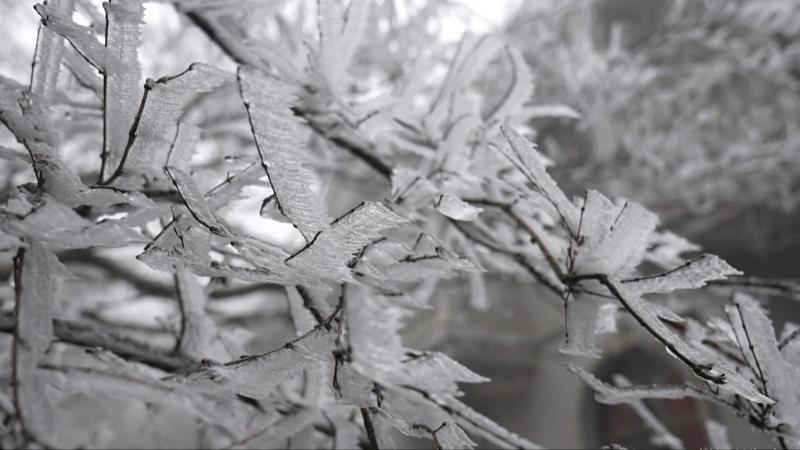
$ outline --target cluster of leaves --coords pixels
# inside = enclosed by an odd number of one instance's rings
[[[790,379],[797,369],[797,332],[778,342],[767,318],[754,300],[738,296],[728,311],[729,321],[693,322],[643,296],[704,287],[706,283],[739,273],[719,258],[705,254],[685,262],[679,254],[695,248],[669,233],[656,231],[657,217],[636,202],[612,201],[594,189],[574,200],[565,195],[546,171],[547,161],[521,133],[531,117],[575,115],[568,107],[526,104],[533,95],[533,75],[518,51],[492,36],[464,36],[439,81],[385,69],[373,48],[397,48],[399,26],[380,30],[386,11],[365,0],[317,2],[317,37],[309,38],[274,14],[284,39],[260,45],[248,20],[233,20],[262,6],[256,1],[182,0],[174,5],[237,64],[234,72],[197,62],[178,74],[141,83],[137,52],[144,9],[141,0],[113,0],[105,4],[103,23],[79,24],[73,20],[73,1],[63,0],[35,6],[42,20],[30,86],[0,79],[0,119],[29,154],[5,147],[3,155],[28,161],[36,180],[10,192],[0,211],[3,247],[15,253],[13,315],[2,329],[11,332],[10,379],[0,392],[2,445],[64,447],[69,424],[62,412],[78,397],[100,409],[109,398],[190,414],[200,445],[210,447],[393,448],[396,433],[433,440],[440,448],[469,448],[475,438],[496,447],[535,448],[535,444],[507,430],[463,404],[458,384],[489,381],[442,353],[409,348],[401,334],[405,319],[434,306],[436,284],[451,277],[469,277],[473,304],[480,309],[490,303],[483,280],[487,273],[509,274],[540,283],[562,299],[566,320],[563,353],[591,358],[601,356],[595,341],[598,324],[627,313],[697,375],[699,384],[667,388],[609,387],[578,367],[573,369],[609,402],[639,402],[645,398],[698,397],[729,405],[778,439],[799,439],[800,398]],[[59,286],[74,275],[59,260],[71,252],[123,246],[138,248],[137,261],[171,278],[181,320],[173,348],[96,328],[64,317],[76,308],[59,304]],[[265,286],[282,290],[297,336],[277,349],[249,356],[208,310],[211,296],[225,290]],[[226,218],[225,208],[254,187],[269,188],[257,213],[294,226],[299,245],[259,238]],[[380,194],[364,194],[337,215],[322,193],[341,189],[341,174],[371,177]],[[78,140],[101,156],[95,171],[81,174],[61,156],[65,142]],[[366,97],[352,69],[376,61],[376,84],[391,88]],[[203,166],[196,162],[204,142],[236,145],[237,151]],[[100,426],[76,438],[75,446],[101,446],[113,440]],[[88,356],[50,349],[53,341],[92,348]],[[420,57],[417,68],[437,63],[441,56],[432,51]],[[639,273],[644,260],[668,271],[651,275]],[[509,83],[500,85],[488,75],[494,69],[508,74]]]
[[[526,58],[541,71],[540,83],[553,95],[584,113],[586,120],[577,127],[587,139],[576,142],[554,131],[541,135],[542,142],[550,136],[561,151],[554,152],[565,163],[564,175],[580,185],[588,179],[601,183],[619,195],[640,195],[637,199],[676,215],[687,209],[708,213],[714,210],[755,207],[792,211],[798,206],[796,150],[799,136],[793,119],[798,113],[798,25],[793,19],[800,11],[798,3],[789,1],[758,3],[744,1],[650,2],[652,1],[549,2],[549,6],[532,5],[506,28],[515,42],[526,43]],[[629,168],[621,178],[617,169],[620,165]]]

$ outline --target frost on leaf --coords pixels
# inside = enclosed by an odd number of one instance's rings
[[[640,264],[646,253],[647,247],[658,221],[657,216],[635,202],[626,202],[620,205],[615,205],[598,192],[591,190],[587,192],[580,223],[579,243],[573,266],[576,273],[603,273],[619,277],[628,275]]]
[[[229,74],[213,66],[202,63],[194,63],[183,72],[175,76],[161,78],[157,80],[148,80],[145,86],[145,94],[141,113],[133,129],[132,142],[128,144],[130,148],[125,154],[124,171],[128,172],[149,174],[164,166],[165,158],[175,137],[175,126],[182,115],[187,104],[197,95],[208,92],[233,79]]]
[[[141,0],[112,0],[103,5],[106,12],[106,46],[108,54],[113,55],[115,62],[106,66],[104,74],[104,123],[103,176],[117,168],[121,162],[128,143],[129,132],[137,114],[143,91],[141,84],[141,71],[138,59],[138,49],[141,43],[140,26],[143,21],[143,8]]]
[[[596,400],[602,403],[609,404],[614,404],[631,403],[647,399],[671,399],[694,398],[706,399],[709,396],[702,394],[699,390],[690,388],[687,386],[616,386],[603,382],[587,371],[577,366],[569,364],[568,369],[584,381],[595,393]]]
[[[450,395],[439,395],[415,389],[413,388],[388,389],[384,396],[382,407],[391,417],[394,426],[403,433],[410,436],[431,438],[434,432],[444,424],[453,423],[472,435],[479,436],[491,444],[495,448],[512,448],[537,449],[541,447],[527,440],[504,428],[471,408]]]
[[[645,258],[649,261],[662,267],[675,267],[680,265],[686,261],[681,255],[684,253],[699,251],[701,247],[672,232],[666,231],[662,231],[654,234],[649,245],[650,249]]]
[[[326,208],[319,194],[312,189],[314,185],[319,186],[319,180],[309,165],[311,159],[308,147],[309,131],[293,114],[291,109],[294,96],[289,86],[275,79],[263,75],[254,69],[243,67],[238,70],[238,80],[242,97],[248,112],[251,126],[263,167],[268,176],[277,200],[279,209],[298,229],[305,238],[310,241],[316,233],[326,228],[330,221]]]
[[[109,204],[124,203],[147,208],[153,207],[154,203],[144,195],[138,192],[128,192],[99,188],[90,188],[83,183],[78,175],[70,169],[57,153],[58,135],[52,131],[53,124],[48,115],[46,108],[39,97],[26,91],[24,87],[13,81],[0,77],[0,121],[5,124],[19,142],[24,144],[30,154],[39,189],[49,194],[55,199],[69,206],[104,206]]]
[[[19,236],[25,236],[63,248],[116,247],[134,243],[146,242],[145,237],[133,229],[113,221],[105,221],[98,223],[94,223],[80,216],[72,209],[57,202],[49,196],[43,196],[39,204],[35,206],[27,205],[27,211],[22,219],[6,216],[0,220],[0,226],[12,233]]]
[[[218,220],[211,210],[204,196],[199,190],[191,176],[179,169],[174,167],[167,167],[165,170],[173,182],[187,208],[190,212],[197,222],[208,228],[210,232],[220,235],[224,235],[228,234],[226,227]]]
[[[342,0],[318,0],[318,23],[320,39],[320,50],[319,63],[321,71],[327,80],[330,88],[335,92],[339,91],[345,79],[346,72],[363,38],[363,35],[369,24],[369,16],[372,3],[368,0],[351,0],[346,11]]]
[[[506,124],[501,129],[510,146],[501,145],[497,147],[500,151],[525,177],[553,208],[557,217],[563,220],[568,230],[575,231],[578,221],[578,212],[576,208],[561,190],[553,179],[547,172],[541,156],[536,149],[534,144],[523,137]]]
[[[52,30],[40,25],[34,57],[30,90],[41,97],[45,103],[49,103],[55,95],[62,58],[62,54],[64,49],[63,38]],[[54,6],[66,14],[70,14],[73,6],[71,2],[57,2]]]
[[[469,438],[460,427],[452,423],[446,423],[437,430],[434,431],[433,436],[438,447],[442,449],[452,449],[456,450],[467,449],[472,449],[476,444],[472,441]]]
[[[197,126],[189,122],[185,121],[179,123],[170,147],[166,162],[166,166],[172,166],[184,171],[190,171],[189,165],[197,145],[200,141],[201,129]]]
[[[435,209],[442,214],[452,219],[460,221],[475,221],[483,209],[475,207],[452,195],[445,194],[440,196],[435,206]]]
[[[733,268],[720,258],[714,255],[704,254],[674,269],[664,273],[624,281],[626,287],[637,294],[650,293],[667,293],[681,289],[691,289],[705,286],[707,281],[722,279],[730,275],[742,274],[741,272]]]
[[[352,351],[353,367],[364,376],[387,386],[413,386],[432,392],[460,395],[458,382],[473,383],[485,382],[489,379],[480,376],[440,352],[422,352],[409,349],[403,345],[400,333],[403,326],[403,319],[410,315],[410,310],[395,303],[393,297],[370,294],[369,288],[352,285],[347,288],[346,314],[348,318],[348,329]]]
[[[565,316],[566,324],[565,343],[559,348],[560,352],[567,354],[596,358],[600,358],[600,350],[596,345],[595,337],[596,327],[601,302],[586,295],[578,294],[569,296],[565,303]]]
[[[484,105],[483,117],[486,122],[496,120],[501,122],[510,117],[516,116],[522,111],[524,104],[533,97],[534,86],[533,77],[529,67],[522,54],[517,48],[505,46],[503,53],[510,66],[511,79],[509,84],[503,92],[497,102],[493,105]]]
[[[45,392],[46,387],[37,367],[54,338],[53,322],[54,295],[59,289],[60,281],[72,275],[44,245],[35,241],[28,241],[26,249],[21,249],[14,261],[14,277],[16,296],[16,326],[14,332],[14,364],[13,370],[16,408],[24,429],[36,436],[48,436],[53,430],[53,415],[54,408]]]
[[[380,203],[366,202],[361,204],[332,223],[329,228],[321,232],[305,247],[286,260],[291,267],[315,272],[320,277],[338,280],[347,280],[351,279],[350,270],[347,264],[364,246],[383,236],[383,232],[406,222],[407,221]]]
[[[105,72],[108,66],[120,64],[119,56],[107,50],[105,46],[96,39],[89,27],[78,25],[61,9],[49,4],[38,4],[33,7],[41,18],[43,26],[67,39],[77,52],[100,72]]]
[[[216,365],[170,379],[175,382],[198,388],[243,395],[258,399],[264,397],[279,384],[296,376],[304,371],[318,367],[319,363],[331,359],[335,344],[335,333],[319,327],[279,349],[263,354],[246,357],[223,365]]]
[[[178,408],[185,413],[198,418],[205,423],[223,427],[231,432],[242,432],[242,423],[247,415],[252,412],[242,408],[234,408],[230,399],[209,391],[201,392],[169,381],[165,382],[140,373],[98,370],[81,367],[58,366],[47,368],[48,381],[64,391],[83,393],[97,401],[101,401],[107,397],[141,401],[164,408]]]
[[[763,395],[757,388],[734,369],[718,361],[710,362],[701,351],[695,348],[675,333],[663,323],[657,313],[643,298],[628,291],[621,283],[609,280],[608,285],[617,296],[620,301],[648,331],[666,346],[672,354],[680,359],[694,370],[695,374],[706,380],[712,381],[722,389],[739,395],[753,402],[765,404],[772,404],[773,400]]]
[[[181,267],[176,270],[175,276],[176,294],[179,300],[181,319],[179,341],[178,347],[181,353],[199,360],[204,358],[213,359],[211,352],[218,331],[214,322],[205,312],[206,296],[196,277]]]
[[[778,420],[793,427],[800,425],[800,393],[794,368],[782,357],[771,321],[757,302],[745,294],[737,293],[733,300],[733,305],[726,307],[739,346],[748,364],[763,387],[764,393],[775,401],[774,410]]]

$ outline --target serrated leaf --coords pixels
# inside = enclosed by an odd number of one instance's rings
[[[26,249],[20,251],[14,259],[14,277],[16,296],[15,316],[13,374],[15,385],[16,414],[29,430],[40,436],[49,437],[53,430],[53,416],[54,406],[44,392],[46,388],[37,367],[54,338],[53,329],[53,308],[61,280],[72,275],[58,260],[56,256],[43,245],[35,241],[28,241]]]
[[[190,172],[190,162],[196,149],[197,144],[200,142],[201,132],[201,128],[189,122],[184,121],[178,123],[178,127],[167,156],[166,165],[175,167],[186,172]]]
[[[443,449],[472,449],[476,444],[472,441],[469,438],[459,426],[452,423],[447,423],[432,434],[439,448]]]
[[[351,280],[350,269],[347,264],[364,246],[383,236],[383,232],[402,224],[407,221],[380,203],[366,202],[361,204],[332,223],[329,228],[321,232],[305,247],[286,260],[289,266],[313,272],[324,278],[339,280]]]
[[[45,197],[42,203],[38,205],[21,219],[6,217],[4,226],[16,235],[29,237],[63,248],[116,247],[147,241],[138,231],[113,221],[106,221],[99,223],[94,223],[85,219],[77,214],[74,210],[59,203],[50,197]]]
[[[81,180],[63,161],[57,153],[57,135],[51,131],[54,127],[48,116],[40,98],[27,92],[24,87],[13,81],[0,77],[0,119],[14,135],[19,142],[25,145],[31,156],[39,189],[49,194],[58,201],[68,206],[105,206],[109,204],[126,203],[147,208],[155,207],[154,203],[141,193],[123,191],[105,188],[89,188]]]
[[[173,182],[187,208],[195,219],[199,223],[208,228],[212,233],[220,235],[226,235],[229,233],[226,227],[219,221],[211,210],[204,196],[199,190],[191,176],[185,172],[175,167],[167,167],[165,170]]]
[[[310,157],[307,145],[309,132],[298,119],[294,117],[291,108],[294,97],[289,86],[277,80],[260,74],[256,70],[242,67],[237,73],[242,97],[248,112],[251,126],[263,167],[268,176],[282,213],[294,224],[307,240],[311,240],[315,234],[327,227],[331,220],[320,196],[310,186],[319,184],[316,174],[309,167]]]
[[[174,130],[187,104],[197,95],[211,91],[233,79],[229,74],[213,66],[202,63],[194,63],[181,73],[171,77],[164,77],[157,80],[148,80],[145,86],[145,94],[142,109],[134,128],[130,148],[125,154],[123,171],[135,173],[152,173],[163,167],[164,155],[167,155],[175,136]],[[197,133],[189,124],[184,124],[183,136],[178,133],[178,138],[193,138],[192,134],[187,136],[184,132]],[[191,150],[182,150],[191,157]],[[177,145],[182,143],[175,138]]]
[[[733,369],[717,361],[711,362],[700,352],[677,335],[662,322],[656,309],[650,307],[649,303],[641,297],[629,292],[621,282],[609,280],[608,286],[618,293],[621,302],[653,336],[657,337],[675,356],[679,356],[685,363],[691,366],[697,371],[701,371],[704,379],[710,377],[720,380],[719,387],[730,392],[737,394],[751,401],[768,405],[775,402],[771,399],[763,395],[754,385]]]
[[[74,23],[71,18],[60,9],[48,4],[38,4],[33,7],[41,18],[44,26],[67,39],[77,52],[100,72],[105,72],[108,66],[120,64],[119,56],[111,52],[99,41],[95,37],[91,29]]]
[[[729,265],[722,259],[714,255],[704,254],[670,271],[660,274],[623,281],[631,290],[639,294],[650,293],[667,293],[681,289],[691,289],[703,287],[708,281],[722,279],[730,275],[736,275],[742,273]]]
[[[565,354],[595,358],[600,358],[600,349],[596,346],[595,339],[596,324],[598,319],[601,302],[584,295],[576,294],[568,297],[565,304],[565,317],[566,325],[565,342],[558,350]]]
[[[138,49],[141,44],[140,26],[143,22],[144,11],[141,0],[111,0],[103,4],[106,12],[106,36],[105,44],[108,54],[114,55],[115,63],[106,65],[104,73],[104,91],[103,102],[104,118],[103,122],[104,132],[104,145],[102,157],[103,162],[102,177],[119,167],[128,144],[129,133],[138,111],[142,97],[141,72],[138,56]]]
[[[42,98],[45,103],[49,103],[55,94],[61,63],[64,48],[63,39],[60,35],[42,25],[40,25],[33,62],[30,91]],[[73,5],[72,0],[62,1],[57,0],[51,3],[65,15],[70,15]]]
[[[592,374],[584,369],[571,364],[567,368],[584,381],[595,393],[596,400],[602,403],[609,404],[616,404],[631,403],[642,400],[649,399],[675,399],[690,398],[707,399],[708,395],[703,395],[700,391],[691,389],[686,386],[630,386],[620,387],[606,383],[598,379]]]
[[[603,273],[619,277],[629,275],[642,261],[658,221],[657,216],[636,202],[626,202],[621,205],[614,205],[601,194],[594,191],[588,191],[580,224],[580,242],[573,266],[577,273]]]
[[[179,408],[186,413],[198,418],[206,423],[224,427],[232,432],[243,432],[242,422],[247,414],[251,414],[252,410],[231,407],[230,399],[212,391],[198,392],[174,382],[158,380],[139,374],[129,372],[125,373],[98,370],[81,367],[49,366],[45,368],[50,382],[62,390],[69,392],[79,392],[100,400],[106,397],[143,401],[153,405],[169,408]]]
[[[222,365],[216,365],[184,375],[171,378],[170,381],[198,388],[227,392],[232,395],[238,394],[260,399],[281,383],[307,370],[317,367],[320,362],[333,358],[331,353],[335,348],[335,333],[320,327],[276,350],[263,354],[248,357]]]
[[[506,124],[501,129],[510,146],[501,145],[497,147],[504,156],[519,170],[534,187],[550,204],[553,208],[557,218],[562,219],[568,229],[573,232],[576,230],[578,222],[578,213],[577,209],[561,190],[546,170],[541,157],[538,153],[534,144],[523,137]]]
[[[795,371],[782,356],[775,334],[772,323],[758,303],[750,297],[741,293],[736,293],[733,299],[734,305],[726,307],[729,316],[741,351],[756,376],[763,384],[764,392],[775,401],[774,408],[778,420],[794,427],[800,425],[800,392],[795,375]]]

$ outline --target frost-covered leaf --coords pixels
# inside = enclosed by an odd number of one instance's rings
[[[317,22],[319,31],[320,43],[320,65],[323,73],[330,81],[334,85],[338,82],[344,68],[339,63],[336,59],[342,56],[344,43],[341,36],[343,30],[345,26],[345,9],[343,4],[343,0],[317,0],[318,15]]]
[[[200,141],[201,133],[201,128],[187,121],[178,122],[178,128],[167,156],[166,165],[175,167],[186,172],[190,172],[190,162],[195,151],[197,145]]]
[[[49,103],[54,96],[58,80],[64,46],[62,37],[44,26],[40,25],[33,62],[30,91],[42,98],[45,103]],[[70,15],[73,5],[71,1],[54,1],[52,5],[66,15]]]
[[[101,72],[105,72],[107,67],[121,63],[119,55],[108,51],[104,45],[96,39],[92,32],[91,28],[79,25],[73,22],[71,18],[61,9],[49,4],[38,4],[33,7],[41,18],[44,26],[67,39],[77,52]]]
[[[205,312],[205,307],[207,299],[202,287],[194,276],[180,266],[176,271],[175,276],[176,291],[179,301],[181,320],[179,340],[179,349],[181,353],[196,359],[213,359],[212,350],[213,343],[216,338],[217,331],[215,323]]]
[[[347,300],[345,304],[352,353],[353,367],[363,375],[375,380],[383,385],[414,386],[427,391],[460,395],[457,382],[475,383],[488,381],[442,353],[436,352],[421,352],[408,349],[403,345],[400,332],[403,326],[403,320],[410,315],[409,309],[396,304],[393,297],[370,294],[369,289],[353,285],[347,287]]]
[[[709,361],[702,353],[676,334],[662,322],[656,310],[650,307],[649,303],[641,297],[629,292],[622,284],[617,281],[608,280],[607,285],[623,304],[651,334],[664,344],[670,352],[692,368],[697,375],[706,380],[711,380],[723,389],[741,396],[751,401],[768,405],[774,403],[771,399],[765,396],[751,383],[733,369],[723,364],[719,361]]]
[[[65,248],[115,247],[147,241],[138,231],[112,220],[94,223],[78,215],[74,210],[63,205],[48,197],[44,197],[42,203],[34,207],[21,219],[6,217],[2,220],[2,226],[15,235],[31,237],[37,240]]]
[[[28,241],[26,249],[20,251],[14,259],[14,275],[16,298],[15,316],[13,373],[15,386],[15,399],[16,413],[26,428],[36,436],[42,436],[49,440],[54,424],[54,407],[45,392],[46,387],[37,367],[55,337],[53,331],[53,314],[55,295],[58,291],[61,280],[71,276],[68,270],[60,263],[55,255],[43,245],[35,241]]]
[[[502,43],[494,37],[488,35],[477,37],[466,33],[459,44],[456,54],[452,60],[448,71],[441,83],[439,89],[430,105],[429,112],[424,119],[424,126],[431,135],[437,136],[443,133],[444,125],[449,123],[455,117],[461,117],[466,113],[472,115],[479,115],[478,104],[467,95],[460,95],[497,55],[503,48]]]
[[[372,2],[365,0],[351,0],[346,11],[343,4],[343,0],[318,0],[318,24],[320,39],[320,48],[319,63],[322,74],[328,82],[330,88],[335,92],[341,91],[344,84],[347,70],[357,50],[361,44],[365,31],[369,24],[369,18]]]
[[[201,274],[203,269],[211,265],[210,255],[210,237],[208,231],[189,217],[183,216],[174,220],[166,226],[162,230],[154,240],[146,246],[145,251],[136,258],[155,270],[174,272],[176,265],[184,265],[191,268],[194,273]]]
[[[249,115],[252,130],[262,162],[276,196],[279,209],[300,231],[309,242],[314,235],[327,227],[330,221],[326,208],[319,194],[312,189],[312,185],[320,186],[317,176],[309,166],[310,158],[307,142],[309,137],[309,131],[293,114],[291,108],[294,98],[290,86],[259,73],[254,69],[242,67],[237,73],[241,94]]]
[[[339,280],[347,280],[351,278],[350,269],[347,264],[364,246],[383,236],[383,232],[402,224],[407,221],[380,203],[366,202],[361,204],[332,223],[329,228],[321,232],[305,247],[290,257],[287,262],[291,267],[312,271],[321,277]]]
[[[58,201],[68,206],[106,206],[110,204],[124,203],[147,208],[155,206],[153,202],[141,193],[124,191],[100,187],[90,188],[84,184],[75,172],[61,159],[56,150],[58,142],[57,134],[53,132],[55,128],[48,115],[46,107],[39,97],[31,94],[21,85],[13,81],[0,77],[0,119],[14,135],[19,142],[25,145],[31,156],[39,189],[49,194]]]
[[[200,191],[190,175],[175,167],[167,167],[165,170],[173,182],[187,208],[195,219],[201,224],[206,227],[213,233],[220,235],[224,235],[228,234],[226,227],[219,221],[211,210],[204,196]]]
[[[722,279],[730,275],[736,275],[742,273],[729,265],[722,259],[714,255],[704,254],[672,270],[660,274],[623,281],[629,289],[638,294],[651,293],[667,293],[681,289],[692,289],[705,286],[706,282],[713,280]]]
[[[436,202],[435,209],[442,214],[452,219],[462,221],[475,221],[483,209],[475,207],[452,195],[444,194],[445,195],[440,195],[438,201]]]
[[[392,412],[392,408],[410,412],[406,419],[411,426],[418,423],[426,426],[417,429],[432,431],[446,422],[453,422],[472,435],[479,436],[498,448],[514,448],[535,449],[542,448],[532,442],[513,433],[451,396],[430,394],[411,389],[404,389],[391,397],[387,396],[385,408]],[[413,434],[401,428],[404,433],[414,436],[427,437],[419,433]]]
[[[555,209],[556,217],[564,220],[566,227],[573,231],[577,228],[578,220],[578,210],[566,196],[547,172],[540,155],[536,149],[534,144],[523,137],[506,124],[501,129],[510,146],[500,145],[496,148],[519,170],[534,187],[550,204]]]
[[[300,336],[312,330],[317,323],[315,317],[310,308],[315,307],[312,305],[307,305],[297,286],[289,286],[285,287],[290,313],[295,327],[296,333]]]
[[[580,367],[570,364],[567,368],[584,381],[595,393],[596,400],[602,403],[611,404],[631,403],[647,399],[675,399],[690,398],[707,399],[708,395],[703,394],[701,391],[684,386],[660,386],[656,385],[648,386],[617,386],[606,383],[598,379],[592,374]]]
[[[483,113],[484,120],[488,122],[495,120],[502,122],[511,117],[518,115],[521,111],[525,103],[533,97],[534,84],[533,80],[533,76],[528,65],[519,49],[507,46],[504,49],[504,54],[510,66],[511,79],[509,84],[496,104],[490,106],[492,107]]]
[[[296,376],[304,371],[318,366],[320,362],[330,359],[335,348],[335,333],[320,327],[295,340],[288,343],[282,348],[263,354],[245,357],[223,365],[216,365],[183,375],[170,378],[171,381],[198,388],[244,395],[257,399],[265,396],[279,384]]]
[[[460,397],[461,393],[456,383],[483,383],[491,381],[487,378],[479,375],[441,352],[432,352],[406,351],[406,357],[401,367],[403,372],[410,374],[407,378],[414,385],[431,392],[445,393]]]
[[[101,399],[105,396],[140,401],[166,408],[179,408],[185,413],[195,416],[206,423],[221,426],[233,432],[242,432],[242,422],[248,413],[252,412],[242,408],[233,408],[229,399],[210,391],[200,392],[170,381],[165,382],[138,374],[97,370],[81,367],[47,366],[46,370],[49,381],[65,392],[76,392],[85,394],[92,398]]]
[[[559,351],[566,354],[595,358],[600,358],[600,349],[596,346],[595,339],[596,325],[599,314],[600,302],[585,295],[578,294],[569,296],[565,304],[566,311],[565,314],[566,325],[565,342],[559,349]]]
[[[165,159],[163,155],[167,155],[175,136],[175,128],[187,104],[198,95],[211,91],[233,79],[231,75],[213,66],[202,63],[194,63],[180,74],[155,80],[148,80],[145,86],[143,105],[132,135],[132,141],[125,155],[124,168],[125,172],[142,173],[156,172],[162,167]],[[190,128],[182,132],[195,133],[199,132]],[[192,134],[182,136],[178,133],[178,138],[191,138]],[[184,150],[191,158],[191,150]],[[182,143],[175,138],[176,144]]]
[[[663,268],[679,266],[685,262],[685,258],[681,256],[684,253],[699,251],[701,247],[685,238],[669,231],[662,231],[653,234],[650,244],[650,248],[646,254],[645,259],[658,265]]]
[[[416,211],[426,205],[435,200],[437,190],[431,181],[418,171],[402,167],[393,168],[391,179],[391,192],[389,196],[398,209],[405,213]]]
[[[795,369],[788,364],[781,354],[772,324],[760,305],[753,299],[745,294],[737,293],[733,299],[733,305],[726,307],[731,322],[740,348],[752,370],[763,385],[764,392],[775,401],[774,409],[777,419],[794,427],[800,425],[800,388],[797,383]]]
[[[476,444],[472,441],[469,438],[459,426],[452,423],[447,423],[433,433],[434,440],[436,441],[438,447],[442,449],[472,449]]]
[[[103,99],[104,121],[103,176],[113,171],[120,165],[128,144],[129,133],[140,106],[143,90],[140,79],[141,73],[138,57],[138,50],[141,43],[140,26],[143,22],[144,9],[141,0],[111,0],[103,5],[106,12],[106,36],[105,44],[108,54],[114,55],[114,64],[107,64],[104,73],[104,93]]]
[[[636,202],[625,202],[620,206],[614,205],[603,196],[595,191],[588,191],[581,219],[580,242],[573,266],[576,273],[603,273],[619,277],[628,275],[640,264],[646,253],[647,247],[658,221],[657,216]]]
[[[405,360],[405,350],[400,333],[403,327],[403,320],[411,315],[410,311],[393,303],[389,298],[378,295],[367,295],[367,288],[353,285],[347,287],[349,296],[345,305],[345,310],[349,320],[348,330],[353,351],[353,367],[365,376],[374,377],[380,380],[397,369],[401,360]]]

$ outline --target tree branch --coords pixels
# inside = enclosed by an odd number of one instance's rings
[[[102,330],[85,324],[63,319],[53,319],[55,337],[63,343],[90,348],[100,347],[125,358],[142,363],[170,372],[179,372],[202,366],[201,362],[133,339],[119,335],[107,330]],[[16,325],[16,319],[10,314],[0,314],[0,333],[13,333]]]

